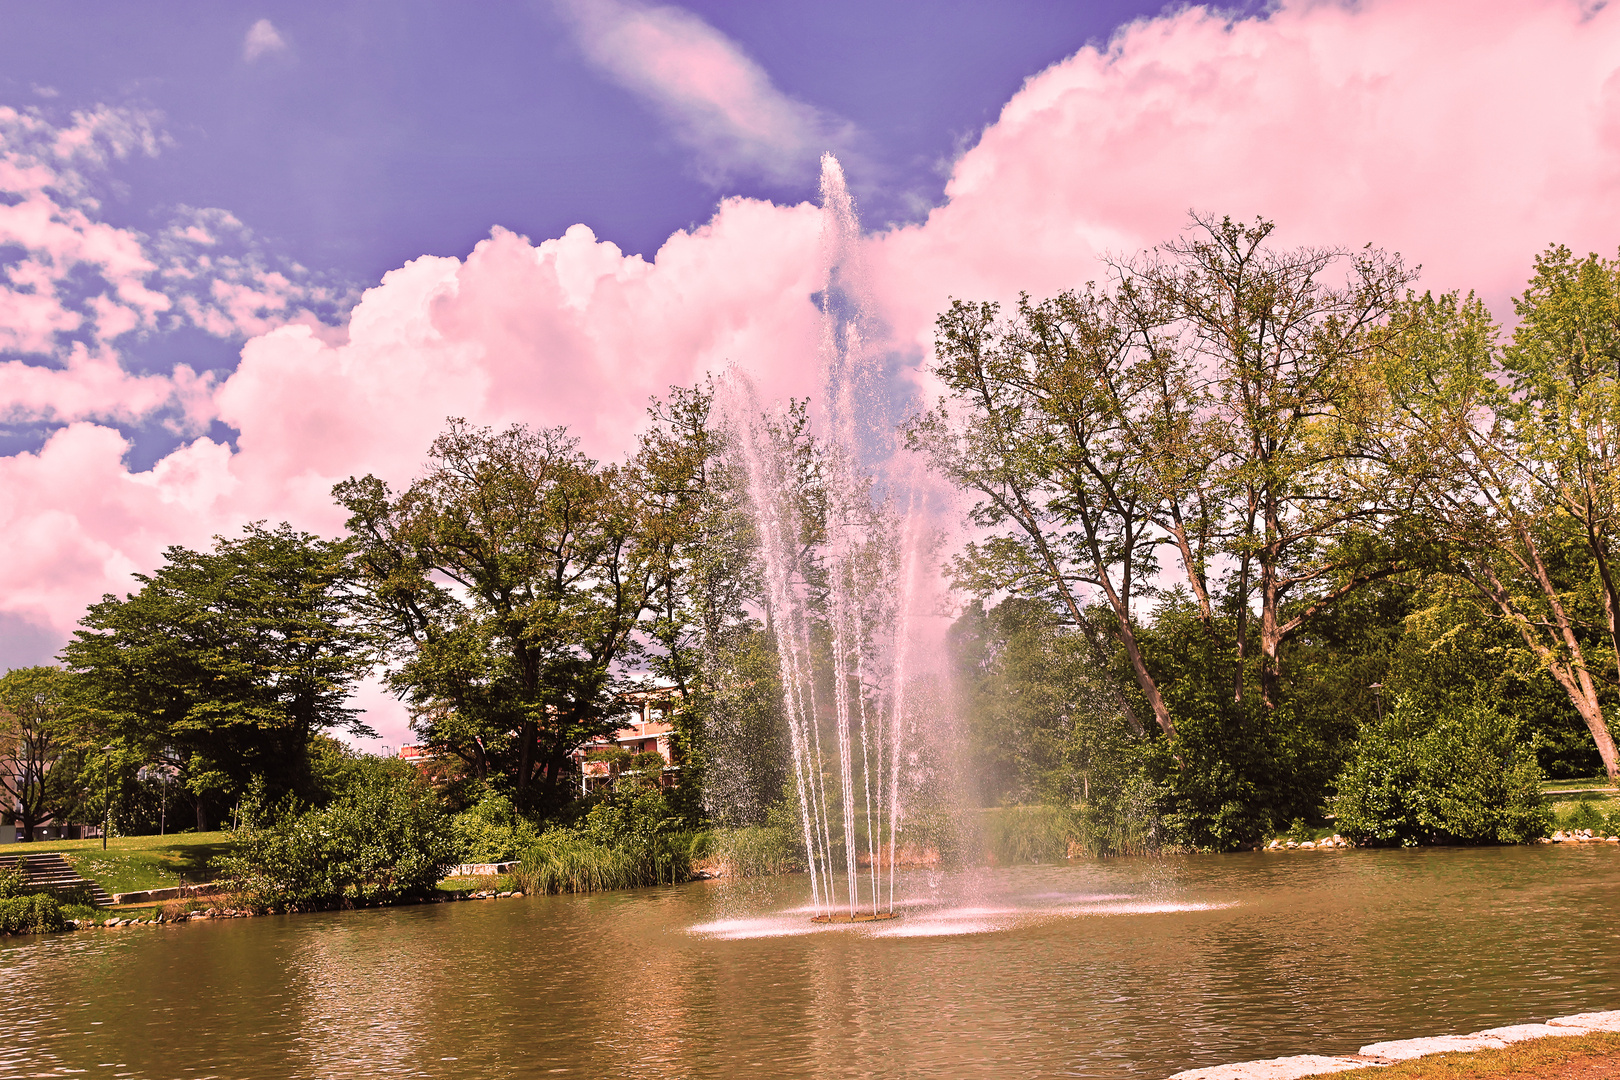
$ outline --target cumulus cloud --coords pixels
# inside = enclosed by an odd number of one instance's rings
[[[252,63],[266,56],[286,52],[289,47],[286,40],[268,18],[261,18],[250,27],[244,38],[242,54],[244,61]]]
[[[1420,264],[1429,287],[1477,289],[1506,315],[1508,297],[1526,280],[1533,254],[1554,240],[1613,253],[1620,238],[1620,75],[1620,8],[1594,10],[1573,0],[1501,0],[1467,5],[1445,0],[1362,0],[1353,4],[1297,0],[1258,18],[1238,19],[1197,7],[1130,25],[1103,48],[1087,48],[1031,78],[954,168],[945,203],[920,224],[880,238],[881,272],[894,317],[926,341],[930,316],[943,293],[1011,299],[1019,288],[1047,294],[1097,274],[1097,256],[1151,246],[1181,229],[1189,209],[1276,220],[1279,242],[1354,245],[1371,242]]]
[[[210,380],[181,365],[169,373],[135,375],[124,369],[120,349],[134,336],[190,325],[222,338],[244,339],[296,321],[329,338],[341,335],[332,325],[352,299],[295,264],[279,264],[265,253],[246,227],[226,211],[180,207],[170,228],[153,237],[98,221],[93,176],[132,154],[156,155],[164,141],[151,114],[103,107],[74,113],[68,125],[54,125],[36,113],[0,107],[0,424],[48,429],[83,419],[134,425],[157,415],[177,434],[193,435],[207,429],[213,418]]]
[[[673,123],[675,136],[700,154],[699,170],[717,181],[742,172],[778,180],[804,179],[821,152],[848,143],[852,130],[848,124],[779,91],[764,70],[733,41],[694,14],[674,6],[646,6],[630,0],[559,0],[559,8],[575,27],[584,54],[615,81],[651,104]]]
[[[1102,253],[1128,253],[1176,234],[1189,208],[1278,219],[1282,243],[1379,244],[1423,265],[1425,285],[1479,289],[1503,312],[1547,242],[1612,253],[1620,242],[1620,8],[1585,9],[1571,0],[1365,0],[1345,5],[1301,0],[1240,21],[1196,7],[1130,25],[1103,48],[1087,48],[1031,78],[955,165],[945,200],[923,222],[866,237],[866,269],[897,363],[922,363],[935,317],[952,296],[989,299],[1048,294],[1099,276]],[[762,374],[764,399],[815,392],[821,220],[816,208],[730,199],[703,228],[675,233],[651,260],[625,254],[580,225],[540,243],[499,229],[462,259],[423,256],[388,274],[355,305],[346,337],[295,320],[252,336],[230,378],[116,386],[122,376],[104,342],[59,354],[63,382],[21,371],[0,392],[33,412],[54,407],[65,424],[37,451],[0,459],[0,521],[10,545],[0,568],[0,618],[25,619],[63,638],[87,602],[157,564],[165,544],[199,545],[261,517],[331,533],[342,525],[328,492],[334,480],[367,472],[407,483],[448,414],[483,423],[568,424],[597,456],[617,456],[630,446],[647,396],[735,362]],[[245,293],[160,289],[172,244],[181,268],[226,251],[235,225],[221,215],[182,216],[166,239],[135,247],[55,204],[40,215],[41,252],[83,247],[144,292],[106,291],[106,313],[28,306],[34,293],[14,285],[4,332],[46,341],[56,319],[181,318],[186,296],[238,329],[291,314],[301,304],[243,268]],[[201,437],[138,474],[123,466],[124,438],[98,422],[91,403],[124,394],[136,410],[167,392],[199,423],[221,421],[240,432],[235,448]],[[0,174],[26,205],[61,162],[0,156]]]

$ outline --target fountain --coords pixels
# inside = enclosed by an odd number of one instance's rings
[[[815,922],[867,922],[895,918],[895,879],[918,716],[908,693],[914,673],[908,670],[922,625],[917,608],[931,564],[924,554],[930,531],[921,511],[924,502],[898,449],[878,385],[879,357],[871,345],[873,319],[860,256],[860,224],[838,160],[829,153],[822,160],[824,286],[818,298],[822,314],[819,348],[823,389],[821,403],[825,537],[821,559],[810,554],[806,531],[813,526],[798,503],[793,447],[784,439],[785,419],[764,416],[748,377],[733,370],[722,383],[721,406],[755,520],[766,584],[767,619],[775,631]],[[826,660],[817,671],[818,644]]]

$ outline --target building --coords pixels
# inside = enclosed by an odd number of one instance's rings
[[[611,736],[599,736],[581,745],[570,757],[580,766],[582,794],[588,794],[611,783],[614,773],[609,762],[588,759],[593,752],[616,747],[632,753],[657,752],[665,761],[659,785],[668,789],[677,783],[680,766],[674,762],[672,711],[679,698],[679,692],[673,685],[632,690],[620,696],[620,701],[627,707],[620,726]]]
[[[680,768],[674,761],[672,712],[680,693],[674,686],[651,686],[623,693],[619,699],[626,709],[619,728],[612,735],[595,737],[575,749],[568,757],[580,768],[582,794],[589,794],[611,783],[614,773],[612,764],[604,760],[588,760],[594,752],[616,748],[632,753],[657,752],[665,761],[659,785],[666,788],[675,786]],[[439,757],[426,746],[405,745],[398,750],[398,757],[424,771]]]

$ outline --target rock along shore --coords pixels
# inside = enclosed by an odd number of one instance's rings
[[[159,912],[144,918],[114,916],[103,920],[91,919],[65,920],[65,929],[72,930],[168,925],[197,921],[255,917],[261,914],[244,907],[213,906],[171,916]],[[423,900],[410,900],[384,905],[363,905],[368,906],[405,906],[503,898],[521,898],[525,892],[515,891],[482,891],[465,894],[451,894],[443,897]]]
[[[1620,1011],[1580,1013],[1536,1023],[1498,1027],[1464,1035],[1447,1035],[1376,1043],[1361,1047],[1356,1054],[1304,1055],[1238,1063],[1188,1070],[1174,1074],[1169,1080],[1289,1080],[1362,1068],[1384,1066],[1433,1054],[1499,1049],[1507,1045],[1539,1038],[1620,1031]]]

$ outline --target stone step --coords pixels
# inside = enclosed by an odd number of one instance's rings
[[[21,853],[14,856],[0,854],[0,869],[22,868],[28,887],[46,890],[58,894],[83,889],[89,893],[93,906],[110,907],[114,902],[98,882],[80,877],[60,853],[29,854]]]

